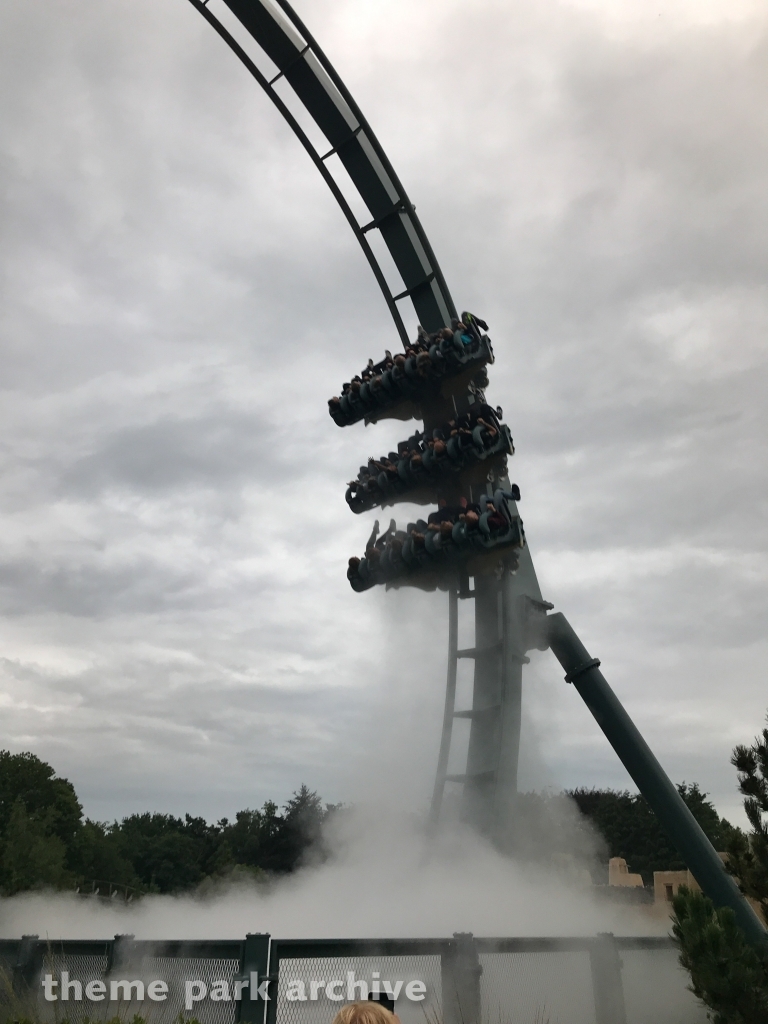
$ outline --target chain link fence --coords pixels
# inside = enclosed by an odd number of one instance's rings
[[[380,991],[397,994],[396,1007],[402,1024],[425,1024],[425,1019],[438,1021],[441,1015],[442,997],[441,960],[439,956],[416,956],[292,958],[281,959],[277,984],[275,1024],[328,1024],[339,1007],[372,991],[375,981]],[[424,1001],[410,1002],[404,995],[405,986],[412,981],[422,981],[426,986]],[[303,985],[307,1001],[287,999],[289,987],[297,982]],[[333,999],[321,995],[331,983]],[[311,999],[313,986],[319,998]]]
[[[536,952],[481,954],[481,1005],[484,1024],[533,1024],[537,1021],[553,1024],[595,1024],[595,1007],[589,955],[586,951]]]
[[[5,964],[7,1016],[29,1016],[19,1011],[20,999],[43,1024],[105,1020],[117,1016],[129,1022],[136,1013],[152,1024],[169,1024],[192,1017],[204,1024],[330,1024],[339,1007],[376,989],[396,997],[396,1011],[403,1024],[706,1024],[706,1013],[687,988],[687,976],[678,965],[676,949],[669,939],[596,937],[567,939],[475,939],[471,934],[436,940],[276,940],[267,935],[249,935],[243,941],[151,943],[123,935],[107,942],[44,942],[31,935],[17,941],[0,940],[0,971]]]

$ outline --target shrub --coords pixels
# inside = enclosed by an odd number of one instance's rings
[[[768,961],[765,954],[749,944],[737,924],[732,909],[727,907],[715,909],[711,900],[700,892],[691,892],[683,886],[673,900],[673,931],[680,949],[680,963],[691,975],[691,989],[713,1013],[711,1018],[715,1024],[764,1024],[768,1019]]]

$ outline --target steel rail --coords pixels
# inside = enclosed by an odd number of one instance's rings
[[[414,207],[372,129],[324,52],[285,0],[222,0],[279,71],[271,80],[265,76],[234,37],[207,6],[209,0],[190,0],[195,9],[202,14],[262,87],[301,142],[339,204],[372,269],[404,345],[409,342],[397,302],[410,297],[420,323],[429,332],[448,325],[457,312],[444,278]],[[284,77],[305,109],[331,145],[329,150],[321,155],[273,86]],[[333,155],[337,156],[373,219],[367,225],[360,224],[325,162]],[[366,236],[370,230],[378,230],[404,283],[404,290],[394,296]]]
[[[325,69],[363,127],[379,159],[401,195],[407,199],[405,190],[391,163],[364,115],[333,66],[304,24],[293,10],[288,0],[276,0],[310,44]],[[419,239],[427,254],[451,316],[456,316],[457,312],[444,277],[426,233],[415,211],[415,206],[409,203],[409,215]]]
[[[404,347],[409,343],[408,333],[383,272],[353,212],[338,185],[310,140],[284,102],[272,87],[269,81],[235,39],[207,7],[208,0],[189,0],[227,44],[267,94],[299,140],[315,164],[339,205],[359,243],[381,290]]]

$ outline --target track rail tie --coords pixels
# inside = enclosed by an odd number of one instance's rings
[[[458,650],[456,653],[456,658],[475,658],[480,655],[494,653],[501,650],[503,645],[503,641],[500,640],[488,646],[479,648],[478,647]]]
[[[363,234],[378,227],[386,220],[402,212],[407,212],[408,206],[405,200],[401,198],[388,210],[384,213],[375,218],[360,229]]]
[[[356,138],[363,128],[362,124],[358,124],[358,126],[351,131],[350,134],[334,147],[320,157],[320,160],[324,161],[328,159],[354,139]],[[365,233],[366,228],[360,229]]]
[[[311,48],[311,44],[308,43],[282,70],[267,83],[270,88],[294,66],[298,63]]]
[[[502,706],[498,704],[483,708],[458,711],[454,711],[453,718],[478,719],[500,711]]]
[[[496,776],[496,770],[487,771],[469,774],[445,775],[445,782],[453,782],[468,783],[486,781],[492,781]]]
[[[396,302],[402,299],[410,296],[429,285],[435,278],[435,271],[431,272],[421,281],[393,297],[393,300]]]

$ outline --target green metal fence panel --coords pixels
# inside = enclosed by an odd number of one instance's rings
[[[509,938],[476,939],[468,934],[446,939],[304,940],[271,940],[269,935],[248,935],[245,940],[148,942],[121,935],[110,941],[43,941],[34,936],[0,942],[0,967],[4,964],[19,997],[25,993],[34,1015],[43,1022],[96,1020],[119,1016],[129,1021],[135,1012],[157,1024],[172,1024],[180,1018],[196,1018],[204,1024],[329,1024],[343,1003],[378,988],[400,986],[395,1008],[403,1024],[704,1024],[707,1015],[687,988],[688,977],[678,966],[676,948],[669,939],[641,937]],[[92,981],[110,985],[112,981],[142,982],[145,999],[132,987],[120,1001],[91,1002],[74,996]],[[63,971],[73,983],[68,1001],[44,999],[42,980],[47,973],[61,983]],[[238,1000],[236,982],[268,986],[269,1000],[250,997],[247,986]],[[147,999],[150,982],[161,979],[167,987],[166,998],[156,1003]],[[405,999],[406,984],[424,982],[424,1000]],[[196,984],[194,1005],[187,1005],[189,982]]]
[[[442,1007],[441,956],[404,956],[354,956],[311,958],[285,958],[281,960],[275,1000],[275,1024],[330,1024],[338,1009],[345,1003],[362,997],[373,989],[374,982],[378,982],[383,992],[387,990],[381,983],[389,983],[390,991],[398,994],[396,1009],[403,1024],[425,1024],[425,1013],[427,1020],[439,1020]],[[423,1001],[412,1002],[403,997],[404,986],[413,981],[423,981],[426,987]],[[303,993],[306,997],[303,1001],[290,996]]]
[[[152,1024],[171,1024],[178,1019],[180,1013],[186,1016],[193,1016],[203,1024],[235,1024],[237,1004],[232,997],[232,985],[240,970],[240,959],[216,959],[192,957],[145,957],[142,962],[141,972],[147,980],[162,979],[168,983],[169,990],[167,1001],[153,1005],[150,1016]],[[224,981],[230,996],[227,1000],[214,1000],[208,994],[203,1000],[195,1003],[192,1011],[185,1011],[185,982],[190,979],[198,980],[205,984],[209,993],[215,983]],[[132,1011],[146,1016],[146,1003],[144,1013],[139,1006],[124,1015],[129,1021]]]
[[[703,1007],[688,989],[691,977],[678,965],[676,949],[668,947],[621,949],[622,975],[627,1024],[707,1024],[707,1014]]]
[[[276,940],[271,944],[270,975],[278,978],[277,986],[268,1005],[266,1024],[329,1024],[337,1009],[347,1001],[348,986],[356,981],[365,983],[370,992],[376,972],[378,981],[402,981],[404,985],[413,980],[423,981],[427,988],[423,1001],[411,1002],[401,997],[397,1002],[397,1012],[404,1024],[424,1024],[426,1009],[430,1020],[442,1020],[442,990],[441,965],[444,956],[452,947],[452,940],[402,939],[346,940]],[[290,981],[301,981],[305,987],[306,1001],[288,998]],[[342,982],[341,989],[337,984],[332,991],[334,996],[341,990],[342,1000],[328,999],[326,989],[328,981]],[[313,981],[317,984],[318,999],[310,999],[311,990],[306,987]],[[324,996],[320,997],[319,981],[323,983]]]
[[[585,950],[568,950],[481,954],[480,960],[483,971],[481,980],[482,1019],[489,1024],[572,1024],[596,1024],[595,1005],[593,994],[589,952]]]
[[[89,982],[102,980],[107,973],[110,956],[105,944],[101,944],[101,948],[87,949],[82,953],[66,954],[55,946],[46,947],[38,963],[40,973],[48,973],[60,979],[64,971],[74,983],[79,983],[82,991]],[[73,991],[68,992],[66,1001],[61,998],[55,1002],[46,1002],[38,991],[37,1005],[39,1009],[39,1015],[43,1020],[52,1022],[66,1019],[74,1024],[86,1018],[94,1016],[95,1006],[84,999],[77,1000]]]

